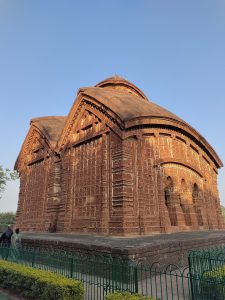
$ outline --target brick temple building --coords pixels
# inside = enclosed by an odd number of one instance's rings
[[[20,175],[20,189],[16,224],[24,231],[46,231],[92,233],[107,235],[137,235],[166,232],[224,228],[217,185],[217,175],[222,163],[214,150],[209,144],[197,131],[184,121],[169,111],[149,101],[142,91],[131,83],[119,77],[111,77],[92,87],[79,88],[76,99],[68,115],[35,118],[31,120],[30,127],[15,165]]]

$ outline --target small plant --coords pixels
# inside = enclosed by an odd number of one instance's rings
[[[202,280],[199,281],[199,285],[201,293],[206,299],[225,299],[225,266],[222,266],[203,273],[202,276]]]
[[[108,294],[106,297],[106,300],[157,300],[151,297],[142,296],[137,294],[132,294],[128,292],[124,292],[116,291],[118,292]]]

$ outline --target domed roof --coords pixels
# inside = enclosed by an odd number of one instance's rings
[[[120,90],[116,90],[108,88],[107,89],[99,87],[89,87],[81,90],[83,94],[92,97],[111,109],[115,113],[119,116],[122,121],[126,122],[134,118],[147,117],[167,118],[186,123],[184,121],[174,114],[167,110],[152,102],[149,102],[148,100],[133,94],[125,93]]]
[[[166,109],[148,100],[144,93],[134,85],[121,77],[115,76],[102,81],[93,87],[89,87],[81,88],[78,93],[89,98],[98,103],[105,106],[106,109],[110,109],[113,113],[117,115],[123,123],[125,128],[129,128],[135,126],[146,125],[169,126],[186,133],[210,155],[219,168],[223,165],[221,161],[214,150],[206,140],[191,126],[179,117]]]
[[[130,82],[123,78],[119,76],[114,76],[106,79],[95,85],[95,87],[108,88],[123,92],[123,93],[127,93],[131,94],[136,95],[148,101],[148,100],[144,93],[136,86]]]

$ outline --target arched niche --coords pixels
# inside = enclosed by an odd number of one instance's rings
[[[164,191],[165,195],[165,199],[166,205],[169,205],[170,203],[171,193],[172,195],[174,184],[172,178],[169,176],[168,175],[165,181],[165,187]]]
[[[188,204],[188,186],[186,180],[183,178],[182,177],[180,184],[180,194],[181,204],[181,208],[183,212],[185,223],[186,226],[191,226],[192,224],[190,212],[190,208]]]
[[[194,183],[192,189],[192,198],[194,206],[195,212],[196,212],[197,220],[199,226],[203,226],[204,224],[202,215],[201,206],[202,203],[200,195],[200,191],[197,183]]]
[[[194,182],[192,192],[193,203],[195,203],[199,196],[199,188],[196,182],[195,184]]]
[[[180,193],[184,198],[187,194],[187,188],[188,190],[186,180],[183,178],[182,177],[180,184]]]
[[[165,187],[164,192],[165,198],[165,202],[169,215],[171,226],[177,226],[178,224],[177,218],[176,209],[172,204],[171,206],[171,199],[174,188],[174,184],[173,180],[171,176],[167,176],[166,180],[165,181]]]

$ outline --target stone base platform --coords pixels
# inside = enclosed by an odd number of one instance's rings
[[[207,248],[221,246],[225,245],[225,231],[218,230],[216,231],[206,231],[182,232],[167,234],[160,234],[152,236],[115,237],[91,235],[72,233],[68,234],[60,233],[29,233],[31,232],[22,233],[22,244],[26,246],[37,247],[53,250],[64,250],[73,253],[82,252],[94,254],[109,254],[113,256],[119,256],[137,261],[145,261],[150,264],[154,262],[159,262],[163,264],[174,264],[178,266],[186,266],[188,251],[194,249]]]

